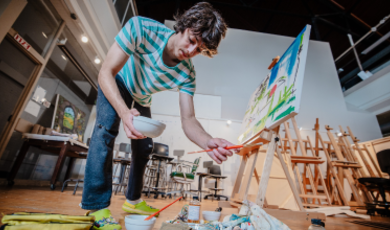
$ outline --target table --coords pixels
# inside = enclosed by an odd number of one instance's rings
[[[155,194],[154,198],[156,199],[157,198],[159,194],[164,195],[165,195],[165,192],[159,192],[158,189],[160,188],[158,188],[160,173],[161,162],[164,161],[168,161],[168,162],[173,160],[175,158],[171,157],[162,155],[153,154],[151,157],[152,160],[157,160],[159,161],[157,169],[156,182],[156,184],[154,188],[152,188],[156,191],[150,191],[150,189],[149,188],[148,194],[149,196],[149,193],[153,193]]]
[[[199,179],[198,184],[199,200],[200,202],[202,198],[202,184],[203,180],[202,182],[203,177],[206,177],[210,175],[209,173],[199,172],[195,173],[198,175],[198,181]]]
[[[88,146],[85,144],[67,137],[45,135],[24,133],[22,136],[24,140],[23,144],[14,164],[7,178],[9,186],[14,184],[14,179],[27,153],[30,146],[32,146],[40,148],[51,153],[57,154],[59,155],[51,180],[51,190],[55,190],[55,184],[58,179],[60,173],[64,164],[66,157],[70,157],[69,167],[68,167],[65,178],[69,177],[71,166],[74,162],[74,158],[81,158],[86,159],[88,150]]]

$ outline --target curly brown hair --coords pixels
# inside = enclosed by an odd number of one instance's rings
[[[193,6],[182,14],[177,13],[174,17],[176,23],[174,26],[174,30],[178,33],[182,33],[188,28],[190,28],[196,36],[200,36],[206,48],[200,54],[207,56],[211,58],[218,53],[217,49],[221,40],[225,37],[227,29],[227,25],[224,20],[221,16],[220,13],[215,10],[212,5],[206,2],[200,2]]]

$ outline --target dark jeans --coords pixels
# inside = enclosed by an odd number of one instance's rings
[[[90,142],[85,171],[83,194],[82,195],[82,208],[88,210],[105,208],[109,206],[112,192],[112,170],[113,148],[115,139],[118,134],[120,122],[120,118],[115,110],[111,105],[99,87],[98,90],[98,96],[96,104],[97,113],[96,122]],[[131,140],[131,149],[132,147],[130,174],[129,176],[128,187],[126,194],[126,198],[130,200],[140,199],[143,186],[143,177],[148,160],[153,148],[153,142],[151,138],[136,140]],[[132,104],[133,99],[121,80],[117,75],[116,80],[120,93],[126,104],[130,109]],[[140,112],[141,116],[151,117],[151,113],[150,108],[142,106],[135,102],[134,107]]]

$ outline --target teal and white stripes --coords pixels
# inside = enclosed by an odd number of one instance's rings
[[[191,60],[184,60],[174,67],[169,67],[164,64],[162,59],[163,51],[170,37],[174,32],[159,22],[143,17],[134,17],[129,20],[116,37],[116,40],[119,45],[129,56],[128,61],[119,73],[133,97],[135,101],[144,106],[149,107],[151,104],[151,95],[161,91],[178,88],[182,93],[186,93],[193,96],[196,88],[195,75],[194,67]]]

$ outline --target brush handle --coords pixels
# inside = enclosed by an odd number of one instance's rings
[[[207,150],[203,150],[190,152],[188,154],[200,153],[205,152],[209,152],[214,150],[212,149],[205,149]],[[236,145],[234,146],[229,146],[224,148],[224,149],[228,150],[230,149],[241,148],[244,146],[242,145]]]
[[[180,197],[176,199],[176,200],[164,207],[158,211],[156,212],[144,219],[144,221],[150,220],[150,219],[164,210],[179,200],[183,198],[183,196]]]

